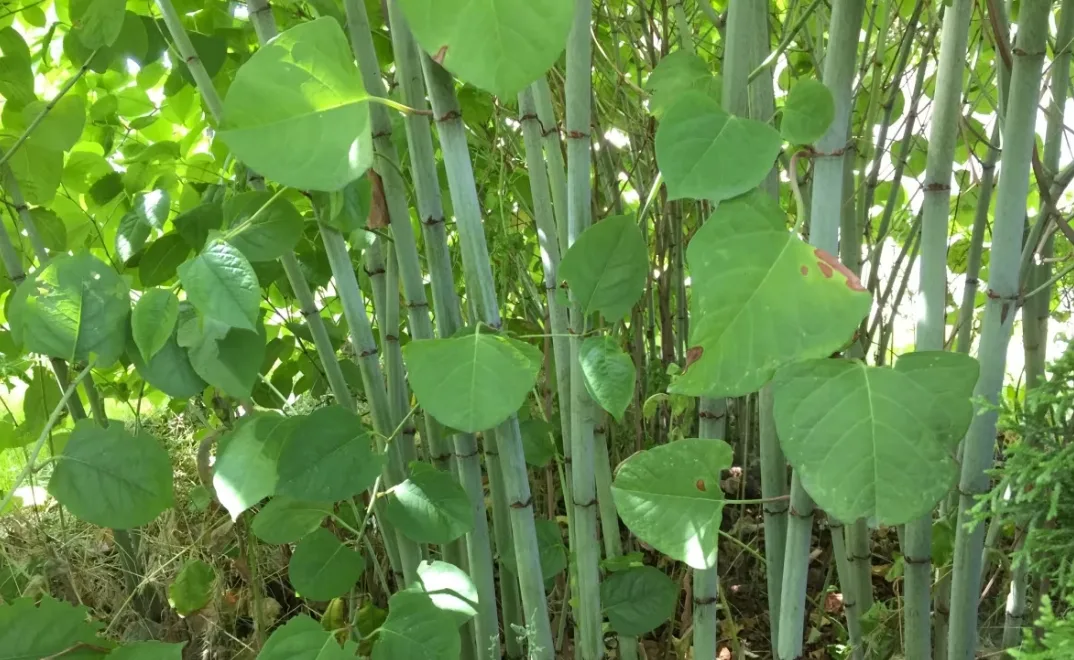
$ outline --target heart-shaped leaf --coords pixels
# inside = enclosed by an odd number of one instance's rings
[[[933,412],[935,416],[933,427],[941,441],[956,445],[968,430],[973,416],[973,405],[971,398],[980,373],[980,365],[976,359],[965,354],[939,351],[920,351],[900,356],[894,366],[895,370],[908,376],[929,393],[933,400]]]
[[[508,418],[520,408],[531,391],[541,367],[542,356],[539,350],[530,345],[475,326],[462,335],[444,339],[410,341],[402,349],[411,385],[419,403],[427,413],[446,426],[466,432],[477,432],[492,428]]]
[[[343,544],[326,528],[318,528],[297,543],[289,563],[288,572],[291,583],[301,596],[310,600],[325,601],[344,594],[357,582],[365,568],[365,561],[359,553]]]
[[[199,255],[179,266],[178,275],[189,302],[203,315],[231,327],[254,331],[261,299],[260,288],[256,274],[245,257],[233,246],[221,240],[214,240],[207,244]]]
[[[342,649],[336,639],[335,631],[327,631],[315,620],[304,614],[299,614],[289,620],[273,632],[258,655],[257,660],[353,660],[356,656],[356,649]],[[347,643],[349,647],[354,643]]]
[[[235,398],[246,399],[252,395],[264,354],[266,341],[264,324],[258,323],[256,332],[234,328],[224,330],[224,335],[219,338],[211,334],[202,335],[188,350],[191,365],[195,372],[208,383],[220,389],[225,393]]]
[[[622,421],[623,415],[633,396],[636,382],[636,371],[630,356],[623,351],[612,337],[605,335],[588,338],[582,342],[579,351],[579,360],[581,364],[586,388],[595,401],[618,421]]]
[[[657,161],[666,181],[669,200],[684,199],[702,199],[717,202],[743,194],[759,185],[771,170],[782,146],[782,139],[776,130],[759,121],[730,115],[710,96],[694,90],[681,93],[678,101],[668,109],[660,123],[655,142]]]
[[[135,345],[133,335],[127,339],[126,355],[142,378],[150,385],[176,399],[185,399],[199,394],[206,388],[207,384],[192,367],[188,351],[177,344],[178,330],[174,329],[161,349],[148,361],[143,360],[140,349]]]
[[[713,67],[699,56],[686,50],[679,49],[671,52],[661,59],[646,81],[645,88],[651,95],[649,101],[649,111],[659,120],[678,99],[680,95],[689,91],[700,91],[720,104],[722,96],[722,77],[713,74]]]
[[[637,566],[613,573],[600,583],[601,603],[612,630],[620,634],[636,637],[648,634],[673,616],[678,599],[679,586],[662,571],[650,566]]]
[[[426,593],[441,611],[449,613],[460,627],[477,614],[478,598],[477,590],[467,572],[450,563],[439,561],[422,561],[417,568],[417,581],[408,588]]]
[[[239,69],[224,101],[224,115],[219,136],[239,159],[261,174],[286,186],[304,190],[339,190],[363,174],[372,165],[372,142],[367,95],[346,37],[338,21],[326,16],[312,21],[303,22],[281,33],[259,49]]]
[[[783,137],[792,144],[801,145],[811,144],[821,138],[826,132],[834,119],[835,113],[834,99],[829,89],[822,83],[816,80],[804,79],[796,83],[790,91],[782,108],[782,117],[780,128]]]
[[[332,514],[332,504],[303,501],[283,496],[274,498],[257,513],[252,522],[252,530],[255,536],[266,543],[277,544],[295,543],[318,528],[325,517]]]
[[[644,293],[647,271],[649,266],[647,245],[634,218],[629,216],[614,216],[596,223],[583,232],[565,254],[559,268],[559,277],[568,283],[572,295],[586,315],[599,312],[607,319],[615,322],[625,316]]]
[[[825,359],[800,362],[781,369],[773,381],[774,414],[781,446],[807,492],[832,517],[846,522],[869,517],[883,525],[898,525],[914,520],[929,512],[954,484],[958,472],[950,444],[937,436],[932,395],[909,376],[891,368],[869,367],[858,361]]]
[[[724,499],[720,484],[721,471],[731,466],[733,452],[730,445],[720,440],[685,439],[638,452],[620,465],[612,485],[612,493],[620,518],[637,537],[663,553],[696,569],[715,567]]]
[[[298,422],[280,453],[278,473],[277,492],[292,498],[324,502],[342,501],[371,487],[382,470],[383,457],[373,451],[371,437],[358,416],[339,405],[332,405],[315,411]]]
[[[274,494],[277,478],[277,461],[282,448],[297,422],[296,418],[287,418],[273,412],[256,412],[241,419],[234,429],[219,438],[217,456],[213,471],[213,486],[219,500],[234,520],[243,512],[262,500]]]
[[[691,324],[686,370],[672,382],[669,392],[693,396],[723,397],[744,395],[759,390],[780,366],[798,360],[826,357],[846,344],[871,306],[871,297],[854,275],[830,255],[799,240],[784,228],[783,214],[768,196],[758,192],[721,203],[711,218],[701,227],[688,247],[687,256],[692,279]]]
[[[466,492],[453,476],[426,463],[414,462],[411,466],[411,476],[405,481],[392,488],[386,499],[385,516],[392,525],[408,538],[419,543],[447,544],[473,529],[472,505]]]
[[[175,277],[179,266],[186,261],[191,252],[191,248],[181,236],[173,233],[164,235],[150,244],[145,250],[139,263],[139,277],[143,286],[148,287],[160,286]]]
[[[291,203],[281,198],[274,198],[268,191],[257,191],[239,194],[229,199],[224,205],[224,216],[226,224],[234,234],[227,239],[251,262],[275,260],[291,251],[301,236],[303,229],[303,218]]]
[[[389,600],[389,615],[379,630],[377,640],[373,648],[372,660],[397,660],[403,658],[419,660],[458,660],[461,652],[461,640],[456,622],[452,615],[441,610],[428,594],[418,591],[404,590],[393,595]]]
[[[0,605],[0,648],[5,659],[62,657],[72,648],[83,645],[99,645],[103,640],[96,635],[103,626],[91,619],[88,608],[58,601],[47,595],[42,596],[39,603],[32,597],[18,598],[9,604]]]
[[[125,430],[122,422],[112,421],[108,428],[103,428],[88,420],[79,421],[63,450],[48,485],[49,492],[78,519],[95,525],[117,529],[128,529],[149,523],[173,504],[172,470],[168,453],[156,438],[145,433],[133,435]]]
[[[553,66],[565,48],[573,17],[573,3],[569,0],[401,0],[400,4],[417,41],[439,63],[463,80],[506,99],[513,98],[528,85],[536,80]]]
[[[187,562],[180,571],[175,580],[168,588],[168,597],[169,603],[181,617],[185,617],[202,609],[208,605],[212,597],[212,588],[216,577],[212,566],[200,560],[196,559]]]

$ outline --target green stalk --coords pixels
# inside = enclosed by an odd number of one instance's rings
[[[1022,323],[1026,376],[1026,396],[1042,383],[1046,376],[1048,326],[1053,287],[1046,285],[1051,279],[1050,259],[1054,251],[1054,233],[1046,242],[1038,260],[1031,267],[1026,288],[1031,291],[1040,291],[1024,302]],[[1042,164],[1051,177],[1058,171],[1062,145],[1064,124],[1063,116],[1070,85],[1069,75],[1063,75],[1069,71],[1071,62],[1070,44],[1074,36],[1074,0],[1062,0],[1057,30],[1055,56],[1051,66],[1051,96]],[[1026,606],[1028,562],[1017,559],[1012,569],[1011,580],[1006,606],[1003,639],[1003,648],[1013,648],[1021,642]],[[1038,222],[1042,225],[1051,220],[1056,211],[1054,194],[1052,200],[1045,206]],[[1030,244],[1029,249],[1036,247]]]
[[[440,142],[457,224],[463,263],[472,306],[482,321],[496,329],[502,325],[474,175],[467,144],[467,137],[451,76],[428,57],[422,56],[422,65],[435,118],[438,122]],[[553,659],[554,650],[541,569],[530,488],[517,418],[513,416],[496,430],[496,442],[511,526],[522,602],[530,639],[530,655],[538,660]]]
[[[1014,321],[1019,292],[1019,266],[1038,100],[1048,37],[1048,21],[1052,4],[1049,0],[1025,0],[1020,9],[1017,47],[1013,50],[1013,63],[1003,136],[1002,175],[999,182],[992,231],[992,244],[989,269],[989,295],[983,312],[979,354],[981,372],[975,392],[975,413],[964,444],[953,574],[949,642],[950,657],[956,660],[967,660],[973,657],[976,646],[977,609],[984,534],[984,526],[970,526],[969,512],[978,497],[988,491],[990,483],[986,470],[992,466],[998,412],[995,407],[1003,385],[1007,348]]]
[[[838,254],[838,234],[843,202],[843,161],[849,133],[852,107],[852,89],[858,42],[865,6],[860,0],[833,0],[829,43],[824,60],[823,81],[832,93],[835,103],[834,119],[826,134],[815,144],[814,180],[811,210],[810,240],[811,244],[832,254]],[[778,645],[779,660],[792,660],[802,655],[807,572],[814,504],[795,474],[792,479],[791,496],[791,517],[788,531],[783,580]]]
[[[462,326],[460,304],[454,281],[429,118],[421,113],[408,113],[404,118],[412,173],[431,282],[438,335],[443,338],[450,337]],[[478,593],[478,613],[474,620],[477,656],[482,660],[498,657],[500,652],[499,628],[497,623],[495,579],[492,550],[477,441],[473,434],[457,434],[454,438],[454,453],[450,447],[429,447],[441,469],[455,468],[473,507],[474,529],[466,537],[466,563]],[[410,107],[425,111],[427,105],[419,51],[396,1],[389,0],[388,7],[396,66],[404,103]],[[446,465],[441,459],[445,451],[451,457]],[[430,418],[426,420],[427,429],[437,422]]]
[[[583,660],[599,660],[604,654],[599,585],[600,581],[598,532],[594,464],[594,427],[595,407],[586,387],[579,357],[582,338],[588,327],[587,320],[572,295],[571,332],[571,437],[572,460],[569,471],[572,484],[573,521],[575,526],[576,596],[576,642]],[[566,56],[566,91],[568,242],[572,245],[591,224],[592,198],[590,160],[590,133],[592,95],[590,30],[593,6],[591,0],[575,0],[574,22],[568,40]]]
[[[537,115],[542,128],[545,156],[561,252],[565,252],[568,246],[567,235],[567,182],[560,133],[553,105],[551,90],[546,77],[541,77],[532,86]]]
[[[961,108],[962,77],[966,62],[970,18],[974,4],[972,0],[954,0],[945,10],[943,24],[926,168],[919,263],[920,271],[919,291],[923,301],[923,312],[917,324],[916,351],[944,350],[946,317],[948,224],[951,182]],[[931,551],[933,517],[931,512],[905,526],[904,650],[908,658],[931,658],[931,590],[932,586]]]

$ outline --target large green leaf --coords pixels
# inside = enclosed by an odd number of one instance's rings
[[[277,477],[277,460],[284,444],[296,424],[293,420],[272,412],[256,412],[241,419],[234,429],[219,439],[217,457],[213,472],[213,486],[219,500],[234,520],[242,513],[265,498],[274,494]]]
[[[239,159],[265,176],[287,186],[305,190],[339,190],[363,174],[372,165],[372,142],[367,95],[345,35],[335,19],[324,17],[295,26],[280,34],[260,49],[239,69],[224,101],[224,116],[219,136]]]
[[[637,537],[663,553],[696,569],[715,567],[724,499],[720,484],[721,471],[731,466],[733,452],[728,444],[720,440],[685,439],[638,452],[620,465],[612,485],[612,493],[620,518]]]
[[[4,57],[0,57],[0,95],[14,107],[22,107],[32,102],[36,99],[34,91],[34,76],[30,61],[19,57],[5,55]]]
[[[124,644],[107,655],[108,660],[183,660],[183,649],[187,643],[168,643],[157,641],[143,641]]]
[[[139,277],[143,286],[148,287],[160,286],[175,277],[179,266],[185,262],[190,254],[191,248],[179,234],[172,233],[160,237],[146,248],[139,262]]]
[[[345,500],[371,487],[382,470],[383,457],[373,451],[371,437],[358,416],[337,404],[317,410],[299,421],[282,449],[279,460],[277,493],[297,499],[330,502]]]
[[[566,281],[574,298],[587,315],[598,312],[610,321],[617,321],[627,314],[644,292],[647,271],[649,267],[648,252],[644,239],[634,218],[629,216],[614,216],[597,223],[585,231],[568,250],[560,264],[559,277]]]
[[[637,566],[613,573],[600,583],[601,604],[612,630],[622,635],[641,636],[649,633],[669,619],[674,613],[679,593],[679,586],[661,570],[650,566]]]
[[[260,288],[256,274],[244,256],[233,246],[221,240],[215,240],[208,243],[199,255],[179,266],[178,275],[190,303],[205,316],[235,328],[254,331],[261,299]]]
[[[123,26],[125,15],[126,0],[71,0],[69,11],[73,26],[79,29],[79,37],[83,45],[90,50],[112,45],[116,41]]]
[[[252,394],[264,356],[266,337],[264,324],[258,323],[256,332],[232,328],[220,339],[210,334],[203,336],[188,351],[191,366],[198,376],[230,396],[241,399],[248,399]]]
[[[202,560],[194,559],[185,563],[173,582],[168,586],[168,597],[169,603],[181,617],[186,617],[206,607],[212,599],[212,588],[216,578],[213,567]]]
[[[782,146],[782,139],[776,130],[759,121],[730,115],[711,96],[695,91],[686,91],[680,95],[678,101],[668,109],[660,123],[655,142],[657,161],[666,182],[669,200],[692,198],[717,202],[743,194],[760,184],[772,169]]]
[[[958,476],[951,443],[937,436],[932,394],[907,375],[891,368],[869,367],[858,361],[822,359],[799,362],[780,370],[773,381],[774,413],[781,446],[807,492],[831,517],[848,522],[865,517],[885,525],[900,525],[926,514],[950,489]]]
[[[55,199],[57,191],[62,180],[63,168],[63,152],[49,147],[31,139],[24,143],[9,159],[7,163],[18,184],[27,203],[42,205],[51,205]],[[11,148],[13,140],[0,140],[0,151],[6,152]]]
[[[419,543],[447,544],[473,529],[472,505],[466,492],[453,476],[426,463],[414,462],[411,466],[411,475],[406,481],[393,487],[388,494],[385,505],[385,515],[391,525],[408,538]]]
[[[220,229],[223,223],[223,215],[222,204],[215,202],[206,202],[192,208],[175,217],[172,222],[177,232],[190,247],[195,250],[201,250],[208,238],[210,231]]]
[[[144,360],[149,361],[163,348],[176,330],[180,301],[171,290],[158,288],[146,291],[136,304],[131,317],[131,325],[133,338]]]
[[[74,255],[59,255],[25,284],[26,297],[23,303],[21,324],[26,347],[31,351],[70,361],[88,360],[92,354],[97,356],[97,367],[112,365],[124,351],[130,307],[128,286],[110,267],[87,252],[81,252]]]
[[[332,505],[327,503],[308,502],[280,496],[275,497],[257,513],[252,522],[252,530],[255,536],[266,543],[276,544],[295,543],[319,527],[326,516],[332,514]]]
[[[782,108],[781,133],[788,142],[799,145],[811,144],[821,138],[826,132],[834,119],[835,113],[835,102],[830,90],[821,82],[809,79],[799,80],[790,91]]]
[[[559,58],[565,48],[573,17],[573,3],[568,0],[401,0],[400,4],[419,44],[447,69],[465,81],[507,99],[512,99],[528,85],[547,72]]]
[[[663,57],[646,80],[645,88],[650,94],[648,110],[659,120],[682,94],[689,91],[700,91],[720,103],[722,96],[722,78],[713,74],[713,66],[696,54],[679,48]]]
[[[618,421],[622,421],[623,415],[633,396],[636,382],[636,371],[630,356],[623,352],[613,337],[602,335],[588,338],[582,342],[579,351],[579,357],[584,377],[586,388],[595,401]]]
[[[759,390],[781,365],[800,360],[825,357],[845,346],[870,308],[872,298],[853,274],[825,252],[807,245],[785,229],[783,214],[771,199],[758,191],[720,204],[713,216],[701,227],[688,247],[687,258],[692,279],[691,324],[686,370],[672,382],[668,391],[691,396],[741,396]]]
[[[76,606],[56,600],[48,595],[44,595],[37,604],[34,598],[20,598],[11,603],[0,606],[0,660],[24,660],[55,657],[61,657],[68,650],[80,644],[100,645],[102,641],[96,634],[104,626],[89,619],[89,609],[83,606]]]
[[[967,431],[973,417],[973,404],[971,400],[980,372],[980,365],[976,359],[965,354],[939,351],[920,351],[900,356],[894,366],[895,370],[908,376],[929,393],[933,400],[932,411],[935,416],[932,426],[941,441],[956,445]]]
[[[87,110],[85,97],[73,94],[69,94],[56,101],[32,134],[31,139],[44,148],[60,151],[67,151],[77,143],[83,132]],[[22,111],[23,120],[28,124],[47,108],[47,103],[43,101],[35,101],[25,106]]]
[[[555,520],[541,519],[535,519],[535,525],[538,547],[539,561],[543,578],[546,583],[566,569],[568,565],[567,549],[563,541],[561,526]],[[500,558],[505,568],[513,573],[517,574],[517,565],[514,553],[510,553]]]
[[[407,588],[426,593],[440,610],[449,613],[460,627],[477,614],[478,596],[476,588],[467,572],[452,564],[442,561],[422,561],[417,568],[417,580]]]
[[[142,250],[151,233],[151,227],[141,220],[138,213],[133,210],[123,215],[118,226],[115,238],[115,253],[121,262],[126,263]]]
[[[38,435],[43,431],[51,414],[59,405],[63,395],[54,375],[50,370],[42,366],[36,366],[29,371],[29,383],[23,395],[23,404],[24,422],[19,426],[18,431],[22,444],[27,444],[36,440]]]
[[[178,399],[185,399],[199,394],[206,388],[207,384],[192,367],[187,350],[177,344],[177,330],[173,330],[167,341],[148,363],[142,359],[141,352],[134,342],[133,336],[127,338],[126,354],[142,378],[148,383],[171,397]]]
[[[88,420],[79,421],[60,456],[48,485],[49,492],[76,517],[91,524],[118,529],[128,529],[149,523],[173,504],[172,470],[168,453],[156,438],[144,432],[134,435],[125,430],[122,422],[112,420],[108,428],[103,428]]]
[[[461,652],[461,640],[456,622],[452,615],[441,610],[428,594],[418,591],[404,590],[393,595],[389,600],[389,616],[379,630],[377,640],[373,648],[372,660],[458,660]]]
[[[475,326],[459,336],[443,339],[411,341],[402,348],[411,385],[420,405],[438,421],[452,428],[467,432],[475,432],[493,428],[519,409],[533,388],[542,363],[541,351],[530,345]]]
[[[273,199],[273,195],[266,191],[255,191],[241,194],[231,198],[223,205],[226,226],[234,233],[228,241],[243,253],[250,262],[275,260],[291,251],[301,236],[303,229],[303,219],[291,203],[281,198]]]
[[[359,553],[340,542],[333,533],[324,528],[318,528],[297,543],[289,563],[288,574],[292,585],[302,597],[317,601],[326,601],[346,593],[359,579],[365,567],[365,562]]]
[[[320,624],[305,614],[300,614],[289,620],[273,632],[258,655],[256,660],[353,660],[356,655],[355,650],[345,650],[340,647],[333,632],[324,630]]]

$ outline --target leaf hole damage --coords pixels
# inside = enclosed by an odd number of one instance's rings
[[[820,269],[826,278],[831,278],[836,270],[845,277],[846,285],[851,289],[855,291],[866,291],[857,275],[826,251],[819,248],[815,248],[814,253],[818,260],[817,264]]]

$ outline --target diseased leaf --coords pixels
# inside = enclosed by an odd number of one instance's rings
[[[559,277],[568,283],[572,295],[586,315],[600,312],[608,321],[617,321],[626,315],[643,294],[649,265],[647,246],[634,218],[629,216],[615,216],[598,222],[582,233],[564,256],[559,268]]]

